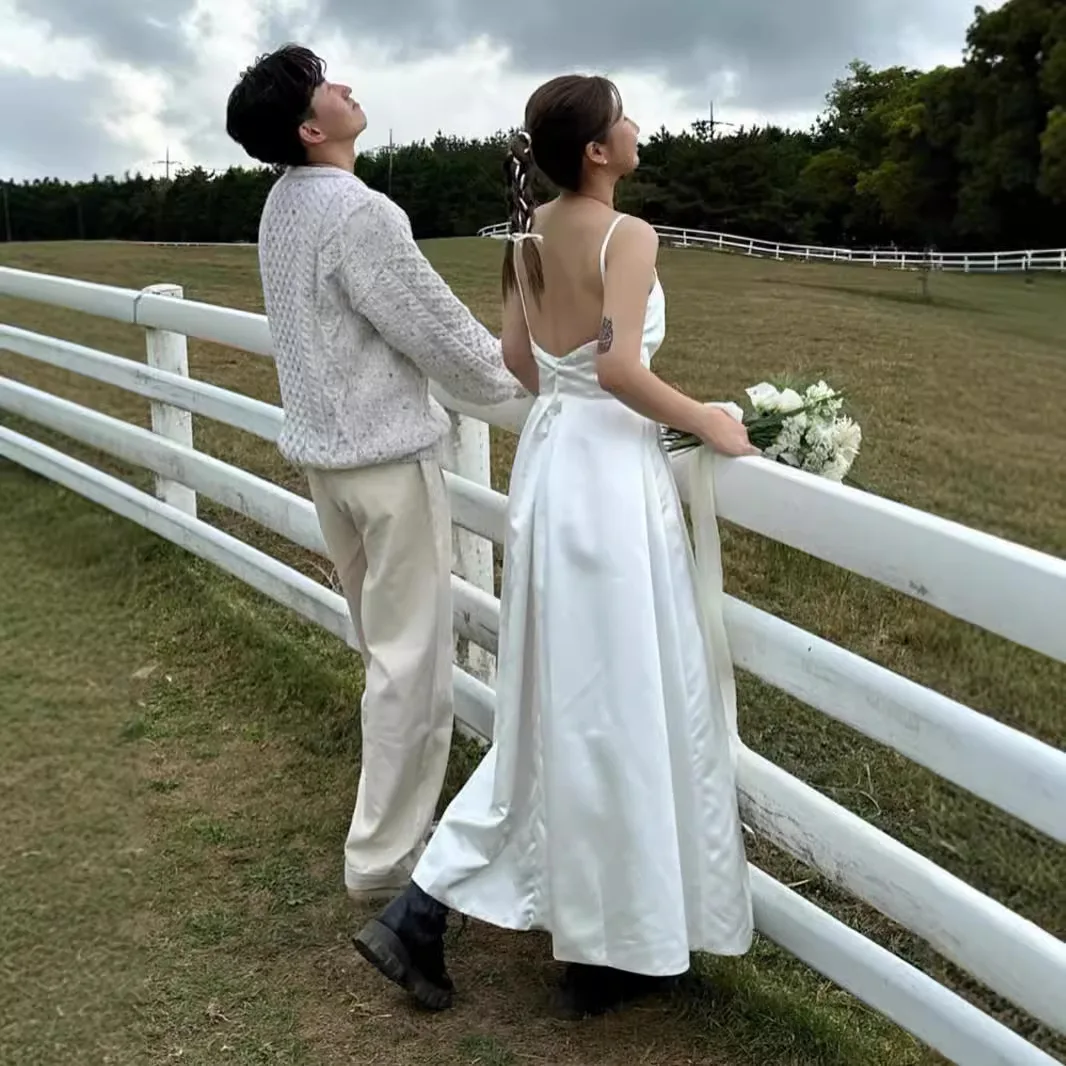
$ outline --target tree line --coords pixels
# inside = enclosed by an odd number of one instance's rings
[[[855,60],[827,94],[825,110],[809,131],[761,127],[718,136],[705,120],[679,134],[660,129],[641,144],[641,168],[620,186],[619,207],[657,224],[730,232],[761,239],[858,247],[889,246],[971,251],[1066,246],[1066,4],[1061,0],[1011,0],[996,11],[976,10],[961,63],[924,72],[894,66],[879,70]],[[277,172],[269,168],[234,168],[214,174],[196,166],[169,180],[137,174],[73,183],[50,179],[0,185],[0,238],[11,240],[96,239],[199,242],[255,241],[260,210]],[[388,193],[408,212],[418,238],[464,236],[507,216],[502,163],[509,135],[503,132],[479,140],[446,136],[360,155],[355,171],[372,187]]]

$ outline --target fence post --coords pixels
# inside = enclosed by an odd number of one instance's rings
[[[184,334],[145,326],[147,363],[151,367],[185,377],[189,377],[187,338]],[[151,431],[189,448],[193,447],[192,414],[187,411],[169,404],[153,400],[151,404]],[[197,513],[197,498],[194,490],[175,481],[156,476],[156,496],[166,503],[195,517]],[[183,299],[183,288],[179,285],[163,283],[149,286],[141,290],[142,294]]]
[[[491,487],[491,463],[489,426],[479,419],[450,412],[452,426],[448,464],[455,475],[487,487]],[[492,541],[462,529],[453,526],[453,570],[471,584],[491,595],[495,595],[495,572]],[[457,643],[456,649],[461,665],[474,676],[491,685],[495,683],[495,658],[491,653],[472,643],[463,650]]]

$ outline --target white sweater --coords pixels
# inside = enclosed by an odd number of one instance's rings
[[[289,461],[304,467],[347,468],[436,456],[449,419],[427,390],[430,377],[453,395],[477,403],[498,403],[522,394],[519,386],[503,365],[500,344],[456,297],[416,246],[406,214],[385,196],[371,190],[353,174],[334,167],[291,167],[270,190],[260,221],[259,260],[267,316],[274,346],[284,417],[278,448]]]

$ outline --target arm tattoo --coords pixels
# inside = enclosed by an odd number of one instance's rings
[[[612,320],[608,317],[604,317],[602,322],[597,344],[597,354],[604,354],[609,352],[612,346],[614,333]]]

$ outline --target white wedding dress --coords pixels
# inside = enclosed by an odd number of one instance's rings
[[[493,745],[447,810],[414,871],[414,881],[428,894],[457,911],[507,929],[550,931],[555,958],[658,976],[677,975],[688,969],[690,951],[740,955],[751,946],[753,911],[730,750],[736,715],[732,670],[721,619],[721,575],[715,539],[708,595],[699,603],[695,566],[676,486],[655,425],[601,389],[596,379],[594,340],[557,359],[533,343],[541,389],[521,436],[511,477],[500,622],[497,704]],[[665,294],[656,278],[645,316],[642,359],[648,365],[665,336]],[[714,524],[713,503],[703,499],[701,522]],[[607,244],[619,216],[602,242],[601,273]]]

